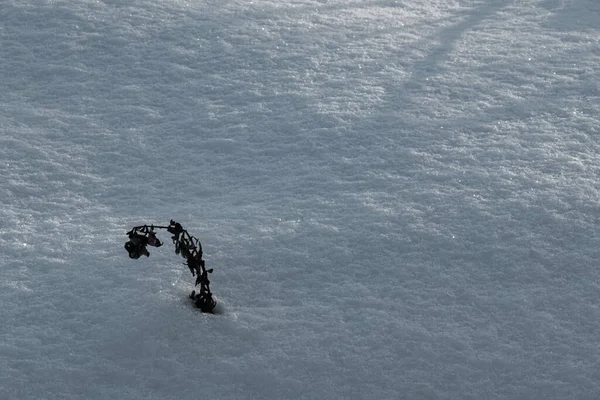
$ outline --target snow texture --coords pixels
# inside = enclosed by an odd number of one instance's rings
[[[600,212],[600,4],[595,0],[226,0],[47,0],[0,0],[0,399],[379,399],[600,399],[600,236],[597,232]],[[202,240],[207,268],[215,268],[211,286],[221,306],[221,315],[200,314],[188,304],[193,279],[169,243],[138,260],[129,259],[123,247],[128,229],[143,223],[166,224],[173,218]]]

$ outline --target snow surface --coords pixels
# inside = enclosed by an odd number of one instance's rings
[[[253,0],[105,0],[0,0],[0,399],[600,399],[600,237],[597,232],[600,210],[600,2],[593,0]],[[129,259],[123,247],[128,229],[143,223],[166,225],[173,218],[201,240],[222,313],[214,316],[198,313],[186,300],[194,281],[164,234],[167,245],[138,260]]]

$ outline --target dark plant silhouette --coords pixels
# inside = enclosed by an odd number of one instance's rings
[[[171,238],[175,246],[175,253],[180,255],[186,259],[186,264],[193,276],[196,276],[195,286],[200,285],[200,290],[197,294],[195,290],[189,295],[196,305],[202,312],[212,312],[216,306],[216,302],[212,296],[208,274],[213,272],[213,269],[205,269],[205,262],[202,258],[203,254],[201,242],[196,237],[192,236],[182,227],[180,223],[170,220],[170,224],[166,226],[144,225],[135,227],[127,233],[129,240],[124,247],[128,252],[130,258],[137,259],[143,255],[150,256],[146,246],[160,247],[163,243],[156,237],[155,229],[164,229],[174,235]]]

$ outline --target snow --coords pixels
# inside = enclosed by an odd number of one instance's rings
[[[596,399],[600,394],[600,290],[598,216],[600,209],[600,76],[600,7],[595,0],[427,0],[161,1],[7,0],[0,2],[0,199],[0,399]],[[167,225],[173,218],[201,240],[221,314],[209,316],[191,308],[187,297],[195,282],[163,233],[157,236],[168,243],[140,260],[130,260],[123,247],[128,229],[141,224]]]

